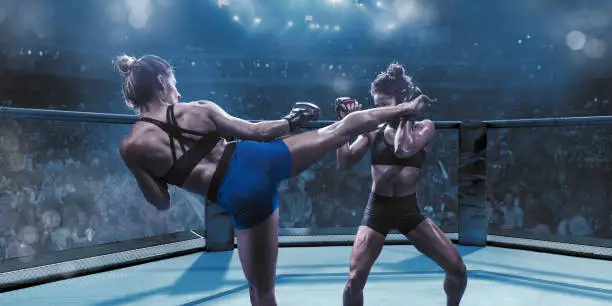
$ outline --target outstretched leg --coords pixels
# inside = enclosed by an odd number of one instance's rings
[[[381,234],[366,226],[360,226],[357,233],[350,257],[350,263],[349,278],[345,286],[343,297],[343,306],[362,306],[364,302],[363,299],[363,291],[372,266],[379,255],[383,247],[385,239],[385,235]]]
[[[316,130],[290,136],[283,140],[291,153],[292,163],[292,170],[291,174],[294,175],[309,168],[313,163],[320,159],[327,153],[339,147],[347,142],[352,137],[375,130],[380,123],[389,120],[407,113],[406,106],[397,106],[383,107],[361,111],[354,112],[348,115],[342,120],[323,128]]]
[[[447,306],[455,306],[459,305],[467,285],[467,275],[466,268],[460,255],[453,243],[449,240],[439,227],[434,224],[431,220],[427,219],[410,232],[405,234],[419,251],[430,258],[438,264],[446,273],[444,284],[444,289],[447,294]]]
[[[278,209],[274,213],[263,222],[252,228],[237,230],[238,246],[239,255],[245,275],[249,284],[249,291],[251,299],[251,304],[257,306],[277,306],[274,289],[276,274],[276,268],[278,253]]]

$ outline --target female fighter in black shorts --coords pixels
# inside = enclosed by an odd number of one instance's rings
[[[456,248],[440,229],[432,221],[421,216],[418,205],[416,193],[419,171],[425,160],[428,145],[435,135],[435,127],[431,120],[414,121],[414,117],[407,116],[397,120],[391,120],[375,131],[360,135],[353,144],[346,143],[336,150],[339,168],[347,168],[358,162],[367,150],[371,149],[373,187],[351,254],[349,278],[343,294],[344,305],[363,305],[363,289],[372,266],[380,253],[389,230],[395,228],[408,237],[417,249],[440,265],[446,273],[444,285],[448,305],[458,305],[467,286],[466,268]],[[371,84],[371,91],[376,107],[386,107],[398,105],[419,92],[400,64],[391,64],[385,72],[380,74]],[[346,118],[361,107],[357,104],[346,103],[341,106],[340,117]]]
[[[237,231],[239,256],[248,282],[252,305],[276,305],[274,289],[278,248],[278,212],[277,189],[280,182],[306,169],[328,152],[337,148],[354,136],[374,130],[382,122],[400,116],[414,113],[428,104],[430,100],[422,96],[408,103],[353,113],[342,120],[324,128],[275,140],[296,130],[303,123],[317,118],[319,110],[314,104],[298,103],[284,119],[254,123],[232,117],[213,102],[205,101],[178,103],[180,98],[173,70],[166,60],[156,56],[149,55],[136,59],[121,55],[116,61],[124,75],[123,91],[127,104],[138,111],[139,119],[119,145],[119,151],[125,163],[134,176],[147,201],[161,210],[169,209],[171,201],[166,185],[171,184],[203,196],[217,203],[233,216]],[[236,142],[226,142],[221,135],[245,140]]]

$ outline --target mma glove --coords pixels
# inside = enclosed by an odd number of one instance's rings
[[[294,132],[298,129],[304,124],[311,121],[318,120],[320,115],[320,108],[316,105],[311,103],[305,102],[297,102],[293,107],[288,115],[282,118],[289,122],[290,131]]]

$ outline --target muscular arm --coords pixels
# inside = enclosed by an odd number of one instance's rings
[[[170,208],[170,196],[168,190],[167,184],[161,181],[150,173],[140,165],[139,159],[136,154],[141,150],[136,145],[129,145],[125,143],[121,143],[119,148],[120,154],[129,170],[134,176],[143,195],[147,201],[159,210],[166,210]]]
[[[425,120],[421,122],[422,128],[415,130],[414,127],[414,122],[407,120],[402,120],[395,135],[394,144],[394,151],[397,156],[403,158],[408,157],[422,149],[432,140],[435,135],[435,126],[433,122],[429,120]]]
[[[255,123],[231,116],[215,103],[214,102],[197,102],[197,106],[202,112],[202,116],[206,116],[213,121],[220,134],[247,140],[264,141],[270,141],[289,133],[289,123],[286,119],[259,122]]]
[[[351,144],[348,142],[336,150],[337,156],[337,164],[339,169],[344,169],[349,168],[358,162],[363,156],[367,150],[370,146],[371,133],[359,135],[357,139]]]

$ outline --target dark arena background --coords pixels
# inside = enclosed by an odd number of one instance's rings
[[[337,96],[356,97],[366,109],[374,107],[369,91],[370,82],[393,61],[404,65],[419,87],[438,102],[430,115],[439,129],[420,176],[418,195],[421,212],[440,226],[457,247],[468,269],[469,284],[461,305],[610,305],[612,295],[612,131],[612,2],[605,0],[576,1],[530,0],[504,1],[477,0],[283,0],[1,0],[0,5],[0,289],[1,305],[249,305],[249,287],[240,266],[231,219],[219,206],[171,186],[172,208],[163,213],[148,204],[118,153],[118,145],[137,117],[122,100],[121,76],[113,61],[118,54],[163,56],[172,63],[184,101],[211,100],[234,116],[250,120],[281,119],[296,101],[309,101],[322,107],[322,118],[305,129],[324,127],[336,119],[331,104]],[[334,151],[310,169],[280,184],[280,245],[276,289],[279,305],[342,305],[342,294],[348,275],[350,250],[371,188],[369,155],[351,169],[338,171]],[[445,305],[442,270],[395,231],[372,269],[365,291],[365,305]]]

